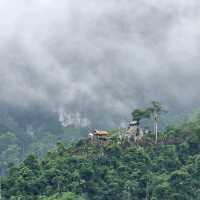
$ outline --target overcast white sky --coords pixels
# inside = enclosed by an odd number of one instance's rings
[[[200,21],[200,2],[196,0],[133,0],[38,0],[0,0],[0,101],[20,105],[44,104],[55,110],[64,110],[68,113],[82,110],[89,118],[103,113],[104,118],[120,117],[128,114],[136,106],[143,105],[154,99],[159,100],[168,106],[188,108],[200,102]]]

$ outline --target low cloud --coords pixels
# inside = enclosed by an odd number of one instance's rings
[[[199,11],[200,3],[196,0],[189,1],[181,0],[177,1],[167,0],[162,1],[154,0],[133,1],[127,0],[100,0],[62,0],[58,1],[50,0],[13,0],[1,0],[0,7],[0,101],[20,106],[42,105],[52,110],[67,114],[80,113],[91,121],[102,121],[112,125],[129,116],[130,111],[138,106],[145,105],[154,99],[159,100],[172,109],[188,109],[199,105],[199,97],[200,71],[199,67],[200,63],[200,16]]]

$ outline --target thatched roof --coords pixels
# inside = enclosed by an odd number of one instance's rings
[[[106,131],[101,131],[95,130],[94,133],[95,136],[108,136],[110,134]]]

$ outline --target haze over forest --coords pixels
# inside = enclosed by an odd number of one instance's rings
[[[0,200],[128,200],[200,200],[200,88],[200,0],[194,0],[7,0],[0,0]]]
[[[28,109],[35,105],[63,114],[67,116],[78,112],[91,123],[97,122],[100,118],[108,122],[111,126],[122,119],[127,118],[131,110],[137,106],[144,105],[155,99],[160,101],[170,109],[187,110],[199,105],[199,90],[200,78],[199,60],[200,52],[200,15],[199,11],[200,5],[199,0],[166,0],[162,1],[154,0],[137,0],[133,1],[127,0],[61,0],[57,1],[49,0],[0,0],[0,93],[1,108],[19,110],[23,108]]]

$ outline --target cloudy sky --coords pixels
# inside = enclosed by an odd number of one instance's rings
[[[34,104],[44,105],[55,111],[68,113],[82,112],[88,119],[99,119],[99,117],[110,120],[123,118],[128,116],[132,109],[148,103],[152,100],[159,100],[168,107],[186,109],[200,105],[200,1],[194,0],[116,0],[0,0],[0,102],[22,106],[30,106]]]

